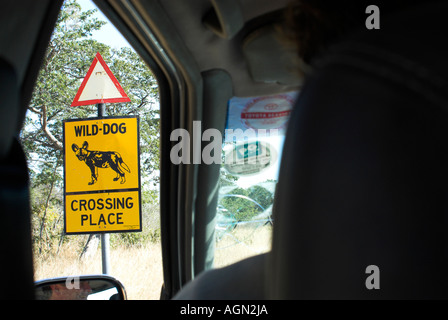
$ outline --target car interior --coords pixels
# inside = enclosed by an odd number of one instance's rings
[[[124,36],[150,68],[158,81],[161,117],[160,202],[161,237],[164,282],[159,299],[448,299],[447,201],[448,191],[448,145],[443,141],[447,132],[448,80],[447,49],[443,42],[447,29],[444,16],[448,5],[442,1],[420,2],[390,13],[380,0],[381,29],[369,30],[363,24],[309,64],[304,62],[282,34],[290,1],[240,0],[93,0],[98,7]],[[273,237],[270,251],[218,269],[213,268],[215,244],[215,223],[218,199],[219,164],[172,164],[169,151],[175,144],[169,136],[178,127],[194,133],[194,121],[201,121],[203,131],[210,128],[225,131],[229,100],[233,97],[259,97],[300,91],[290,117],[282,154],[273,210]],[[3,254],[0,270],[6,290],[0,292],[0,299],[35,299],[31,242],[28,168],[18,138],[40,65],[62,4],[60,0],[2,1],[0,13],[0,90],[1,94],[0,193],[2,231],[0,235],[0,247]],[[372,289],[368,284],[370,265],[380,269],[380,286]],[[364,21],[368,15],[362,10],[358,19]]]

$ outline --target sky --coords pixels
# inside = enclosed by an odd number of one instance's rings
[[[101,28],[101,30],[93,32],[93,38],[114,48],[131,47],[127,41],[118,31],[113,25],[99,9],[98,10],[95,15],[95,17],[101,20],[109,22]],[[96,5],[90,0],[76,0],[81,6],[83,11],[94,9],[97,9]]]

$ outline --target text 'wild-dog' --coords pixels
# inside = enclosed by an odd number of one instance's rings
[[[84,161],[89,168],[91,172],[91,181],[87,184],[92,185],[97,182],[98,176],[98,168],[110,168],[116,172],[117,176],[112,180],[117,181],[121,178],[120,184],[124,184],[126,182],[124,169],[130,174],[130,169],[123,160],[121,156],[118,152],[112,151],[96,151],[88,150],[88,143],[89,142],[85,141],[80,149],[77,144],[72,144],[72,149],[77,157],[80,161]]]

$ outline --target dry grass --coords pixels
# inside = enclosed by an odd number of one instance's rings
[[[129,300],[159,300],[163,278],[161,248],[160,243],[149,243],[144,246],[127,247],[121,246],[110,249],[111,275],[123,283]],[[253,228],[242,226],[238,226],[235,230],[224,235],[221,240],[217,242],[215,254],[215,267],[217,268],[225,266],[251,256],[269,251],[270,247],[272,228],[268,226]],[[35,257],[35,279],[38,280],[52,277],[97,274],[102,274],[101,253],[101,248],[91,258],[79,260],[79,248],[69,243],[62,246],[59,254],[43,258]]]
[[[150,243],[144,246],[128,248],[124,247],[110,248],[111,275],[119,280],[125,286],[128,300],[136,300],[140,299],[149,300],[158,300],[160,296],[160,292],[162,284],[162,263],[160,243]],[[98,274],[102,274],[101,251],[99,248],[95,255],[89,258],[81,260],[79,258],[79,251],[73,250],[73,246],[65,245],[61,249],[59,255],[41,259],[35,258],[35,279],[37,280],[54,277],[77,275]]]
[[[163,273],[161,251],[160,243],[152,243],[140,248],[122,248],[111,251],[112,275],[121,281],[126,289],[129,300],[156,300],[160,299],[161,288],[163,283]],[[116,261],[116,268],[115,270],[112,261]]]
[[[266,226],[255,228],[249,225],[247,226],[239,225],[235,230],[224,235],[220,241],[216,243],[214,266],[217,268],[222,267],[252,256],[267,252],[271,249],[272,226]]]

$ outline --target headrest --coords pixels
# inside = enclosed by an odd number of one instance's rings
[[[364,30],[332,49],[320,61],[314,74],[307,79],[291,117],[284,146],[274,208],[274,232],[267,291],[276,299],[448,299],[448,201],[448,146],[446,142],[448,122],[448,103],[447,48],[442,48],[441,37],[445,29],[443,18],[448,6],[445,2],[426,6],[398,14],[381,23],[381,30],[373,31]]]

